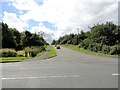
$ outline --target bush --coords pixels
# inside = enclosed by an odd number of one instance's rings
[[[34,57],[39,53],[43,51],[45,51],[45,47],[44,46],[38,47],[31,46],[33,47],[29,48],[31,47],[27,47],[23,50],[25,50],[26,56],[28,56],[28,52],[30,56],[33,57]]]
[[[17,56],[24,57],[25,57],[25,51],[21,50],[23,51],[18,51],[17,54]]]
[[[92,43],[94,44],[89,44],[88,50],[92,51],[97,52],[102,50],[102,46],[101,45],[97,43]]]
[[[42,52],[38,49],[32,49],[31,56],[34,57],[39,53]]]
[[[45,49],[42,45],[42,47],[34,48],[33,48],[31,52],[31,56],[34,57],[39,53],[46,50]]]
[[[82,48],[87,49],[90,43],[91,45],[92,41],[92,40],[88,38],[86,39],[81,42],[79,47],[84,47]]]
[[[3,57],[16,57],[17,56],[17,52],[13,49],[4,49],[0,50],[0,56]]]
[[[110,52],[111,55],[118,54],[120,54],[120,46],[118,45],[114,45],[116,46],[112,46]]]
[[[110,52],[110,46],[104,45],[102,47],[102,52],[105,54],[109,54]]]
[[[31,52],[31,48],[29,47],[27,47],[23,50],[26,52]]]

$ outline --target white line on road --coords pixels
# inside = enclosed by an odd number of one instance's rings
[[[25,79],[41,79],[54,78],[79,78],[81,76],[77,75],[70,75],[66,76],[68,75],[64,75],[62,76],[46,76],[34,77],[17,77],[13,78],[15,77],[11,78],[0,78],[3,80],[12,80]]]
[[[114,73],[111,75],[116,76],[120,75],[120,74]]]

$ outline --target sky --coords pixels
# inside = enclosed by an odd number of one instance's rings
[[[27,30],[33,33],[44,32],[44,38],[47,42],[51,43],[53,39],[57,40],[60,37],[64,35],[72,33],[76,33],[78,32],[77,27],[79,30],[88,31],[89,31],[89,27],[91,27],[95,24],[100,23],[104,23],[107,21],[111,21],[116,24],[118,23],[118,1],[120,0],[1,0],[0,3],[1,8],[0,12],[3,14],[0,14],[0,21],[4,21],[3,22],[8,24],[10,28],[15,28],[21,32]]]

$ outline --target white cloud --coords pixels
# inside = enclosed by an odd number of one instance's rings
[[[26,22],[25,22],[19,19],[15,13],[12,13],[4,12],[3,22],[7,23],[8,24],[10,28],[16,28],[20,31],[24,31],[24,28],[29,26],[28,25]]]
[[[54,31],[51,30],[45,27],[43,23],[39,23],[39,25],[37,26],[32,27],[32,29],[30,30],[32,33],[36,32],[34,33],[44,32],[44,36],[43,36],[45,40],[51,43],[52,39],[53,41],[54,35]]]
[[[37,6],[37,2],[36,4],[34,0],[9,0],[11,1],[13,6],[15,6],[16,9],[21,10],[34,10]]]
[[[21,10],[27,10],[28,12],[20,16],[20,20],[21,20],[24,22],[28,21],[26,20],[32,19],[40,23],[44,21],[47,21],[54,24],[57,28],[57,30],[53,32],[52,30],[48,29],[43,25],[40,25],[40,24],[33,27],[31,29],[32,32],[39,31],[40,29],[44,31],[45,32],[47,36],[52,35],[49,37],[57,39],[58,37],[68,33],[77,33],[76,27],[77,29],[78,27],[81,29],[85,30],[89,29],[86,27],[90,26],[95,25],[93,24],[104,22],[107,20],[114,21],[116,24],[117,22],[117,12],[118,4],[117,6],[118,0],[92,0],[88,2],[88,0],[44,0],[42,5],[37,4],[34,0],[12,0],[12,4],[16,9]],[[20,26],[23,28],[24,25]],[[15,15],[14,17],[16,17]]]

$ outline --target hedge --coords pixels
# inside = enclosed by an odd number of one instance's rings
[[[1,49],[0,52],[0,56],[3,57],[16,57],[17,56],[17,52],[13,49]]]
[[[23,49],[22,51],[18,51],[17,54],[17,56],[21,57],[25,57],[25,51]]]
[[[39,53],[45,50],[45,47],[41,46],[42,47],[26,47],[24,50],[27,57],[28,55],[29,52],[29,56],[34,57]]]

